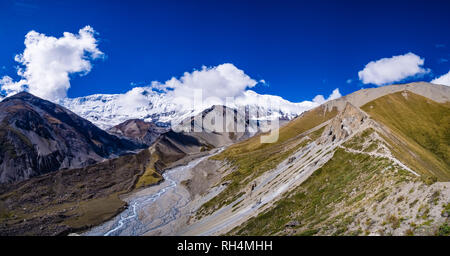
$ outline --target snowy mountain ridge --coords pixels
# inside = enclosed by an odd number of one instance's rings
[[[124,94],[97,94],[75,98],[66,98],[57,102],[103,129],[106,129],[130,119],[141,119],[145,121],[158,123],[161,125],[168,125],[173,121],[177,122],[197,114],[213,105],[223,105],[233,108],[240,108],[244,107],[250,111],[251,118],[256,119],[271,119],[277,117],[291,120],[303,112],[315,107],[328,100],[333,99],[340,95],[337,88],[326,101],[322,96],[316,98],[312,101],[305,101],[297,103],[293,103],[278,96],[259,94],[251,90],[245,91],[231,103],[224,102],[219,100],[203,102],[203,105],[194,107],[184,104],[176,104],[177,100],[170,93],[164,92],[157,92],[148,87],[137,87],[132,90]],[[259,113],[257,117],[252,113]]]

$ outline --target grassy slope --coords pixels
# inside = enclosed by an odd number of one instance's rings
[[[230,234],[239,235],[339,235],[352,235],[367,234],[373,231],[373,221],[366,212],[377,211],[384,208],[386,204],[400,204],[400,200],[404,200],[406,205],[410,204],[409,199],[402,197],[392,197],[388,199],[393,189],[392,184],[398,185],[421,181],[408,172],[397,167],[392,170],[392,162],[386,158],[374,157],[364,154],[347,153],[344,149],[338,148],[332,159],[314,173],[301,185],[289,192],[272,207],[231,231]],[[400,213],[400,209],[395,212],[384,217],[385,221],[380,225],[383,230],[383,234],[387,234],[398,227],[404,220]],[[286,229],[286,225],[292,221],[297,221],[296,227]],[[419,217],[425,224],[430,222],[427,216]]]
[[[336,227],[335,234],[340,234],[344,232],[350,215],[344,215],[337,218],[333,219],[331,227],[323,224],[331,220],[331,214],[336,211],[335,206],[343,201],[358,200],[359,197],[364,195],[365,185],[369,186],[375,184],[375,180],[379,178],[378,173],[388,165],[388,161],[379,159],[375,159],[367,155],[347,153],[342,149],[338,149],[335,153],[332,159],[321,168],[316,171],[302,184],[290,192],[276,203],[274,207],[261,214],[256,217],[251,219],[245,224],[233,231],[239,235],[272,235],[282,231],[287,223],[292,220],[297,220],[300,224],[301,234],[313,235],[320,231],[318,226],[323,226],[329,228]],[[361,185],[364,189],[357,189],[360,192],[350,197],[350,192]]]
[[[391,146],[391,149],[396,157],[408,166],[426,176],[434,176],[443,181],[450,181],[450,103],[443,104],[435,102],[424,97],[409,92],[407,97],[403,96],[401,92],[382,97],[368,103],[361,108],[372,116],[372,118],[390,128],[393,132],[392,136],[385,138]]]
[[[309,139],[301,139],[304,137],[303,133],[313,128],[334,117],[338,113],[337,108],[327,112],[323,107],[319,107],[305,113],[285,126],[281,127],[279,133],[279,139],[276,143],[264,144],[260,144],[260,136],[255,136],[247,140],[232,146],[213,158],[217,160],[227,160],[237,169],[224,178],[224,182],[230,182],[227,188],[217,196],[202,206],[199,212],[200,215],[213,209],[216,209],[231,202],[239,196],[239,191],[246,185],[264,172],[274,168],[295,151],[303,146],[316,137],[320,136],[321,129],[309,135]]]
[[[158,156],[155,152],[152,152],[149,162],[145,167],[145,171],[143,175],[139,178],[135,186],[136,189],[156,184],[162,180],[162,176],[156,171],[155,164],[159,157]]]

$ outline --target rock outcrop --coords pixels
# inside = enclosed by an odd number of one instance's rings
[[[168,131],[168,128],[159,126],[154,123],[150,122],[146,122],[142,120],[138,119],[132,119],[126,121],[107,130],[111,134],[128,139],[140,144],[144,144],[149,146],[162,134]]]
[[[361,126],[368,120],[368,116],[364,112],[358,108],[347,102],[345,108],[335,117],[330,121],[330,123],[326,126],[322,135],[318,142],[319,144],[326,143],[326,144],[344,140],[354,133],[358,131]]]

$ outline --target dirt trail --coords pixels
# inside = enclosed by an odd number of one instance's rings
[[[400,166],[404,169],[412,173],[417,176],[421,176],[420,175],[405,165],[396,158],[392,156],[389,154],[385,154],[374,152],[366,152],[358,150],[347,148],[342,146],[338,146],[346,151],[352,153],[364,154],[376,157],[380,157],[387,158],[394,162],[396,164]]]

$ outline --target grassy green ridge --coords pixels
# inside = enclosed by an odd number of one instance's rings
[[[265,235],[284,234],[285,225],[291,221],[298,221],[297,235],[313,235],[317,234],[338,235],[349,234],[348,226],[353,222],[353,214],[362,208],[359,202],[367,196],[365,191],[371,191],[388,179],[395,179],[400,181],[414,178],[406,171],[381,173],[384,169],[392,164],[387,158],[377,158],[364,154],[356,154],[347,152],[339,147],[335,152],[332,159],[316,171],[302,184],[289,192],[272,207],[257,216],[252,218],[242,225],[232,230],[231,234],[240,235]],[[332,215],[344,208],[344,212],[337,215]],[[371,199],[377,200],[379,195]]]
[[[450,103],[438,103],[424,97],[409,92],[405,96],[400,92],[393,94],[387,95],[368,103],[362,107],[373,119],[389,127],[393,132],[392,136],[385,137],[393,152],[396,157],[411,168],[426,176],[434,176],[443,181],[450,181]]]
[[[211,158],[217,160],[225,160],[232,164],[236,169],[221,181],[230,183],[224,191],[203,205],[197,212],[200,216],[222,206],[230,203],[239,197],[241,189],[251,181],[265,172],[274,168],[294,152],[308,143],[320,136],[323,128],[309,134],[307,138],[303,133],[327,121],[336,116],[338,111],[335,107],[329,112],[322,106],[305,113],[285,126],[281,127],[279,131],[279,140],[274,143],[264,144],[260,143],[260,136],[255,136],[245,141],[232,145],[221,153]]]

